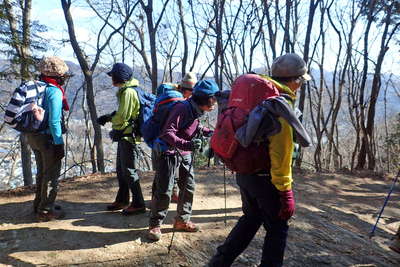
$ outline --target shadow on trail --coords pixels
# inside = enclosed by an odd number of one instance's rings
[[[365,264],[369,266],[399,266],[400,260],[394,252],[389,252],[378,245],[375,241],[368,238],[368,235],[373,225],[360,219],[354,214],[342,212],[330,206],[324,205],[319,206],[323,211],[317,212],[307,208],[299,208],[295,221],[291,223],[286,258],[287,266],[354,266],[354,264]],[[391,234],[378,228],[377,235],[390,239]]]
[[[146,232],[142,230],[134,230],[115,232],[106,232],[81,231],[58,229],[51,229],[47,227],[28,227],[18,229],[2,231],[1,244],[6,247],[2,249],[0,256],[0,263],[7,264],[15,264],[15,258],[9,254],[23,252],[46,251],[75,250],[106,247],[114,244],[133,241],[139,238],[144,238]],[[81,238],[84,234],[85,238]]]
[[[115,228],[119,229],[132,228],[141,228],[147,226],[147,214],[141,214],[133,216],[123,216],[120,211],[111,212],[106,210],[106,207],[109,203],[96,202],[92,203],[85,203],[62,201],[56,201],[60,205],[67,215],[62,219],[57,221],[72,220],[77,220],[72,223],[73,225],[92,226],[97,226],[107,228]],[[33,201],[24,201],[26,202],[9,203],[0,205],[0,223],[13,224],[19,224],[38,223],[36,216],[33,212]],[[134,225],[129,225],[134,222]]]

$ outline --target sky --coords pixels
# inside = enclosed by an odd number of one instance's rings
[[[33,0],[32,5],[32,18],[39,21],[42,24],[48,26],[48,32],[43,33],[42,36],[52,40],[69,40],[66,23],[61,5],[60,0]],[[73,1],[72,13],[78,40],[86,52],[94,51],[84,43],[95,43],[96,39],[96,30],[99,29],[99,21],[95,13],[89,7],[80,7]],[[52,43],[52,49],[46,52],[46,55],[56,55],[73,62],[77,63],[71,45],[67,42],[63,43],[54,41]],[[392,46],[389,50],[384,62],[383,72],[392,72],[400,75],[398,55],[399,51],[397,47]],[[332,31],[327,33],[327,47],[333,51],[337,50],[337,43],[335,33]],[[334,66],[334,60],[336,60],[336,54],[327,52],[325,70],[332,70]],[[255,55],[254,60],[255,64],[254,68],[265,67],[263,60],[263,55]],[[373,39],[377,34],[371,33],[371,47],[378,48],[379,42],[372,43]],[[319,26],[317,21],[320,21],[317,14],[315,18],[314,30],[317,31]],[[358,25],[358,31],[363,31],[364,24]],[[205,62],[200,62],[198,66],[209,65]],[[371,54],[375,53],[372,49]],[[379,29],[374,30],[379,31]]]
[[[48,28],[47,32],[40,34],[50,40],[68,40],[69,36],[67,30],[64,14],[61,5],[61,1],[57,0],[33,0],[32,5],[32,19],[37,20]],[[71,11],[74,21],[76,34],[79,42],[82,44],[94,40],[92,39],[96,36],[89,30],[93,28],[93,22],[97,15],[91,10],[87,8],[79,7],[74,6]],[[56,42],[52,42],[53,49],[46,52],[46,55],[56,55],[61,57],[66,60],[77,62],[76,58],[74,56],[73,50],[69,42],[63,44]]]

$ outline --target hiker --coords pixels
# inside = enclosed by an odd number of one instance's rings
[[[213,133],[207,128],[200,125],[199,118],[206,112],[212,111],[215,107],[216,99],[214,95],[218,91],[218,87],[214,81],[202,80],[195,84],[192,97],[173,106],[165,123],[162,128],[160,138],[168,144],[168,149],[164,152],[160,151],[155,154],[157,163],[152,196],[151,210],[149,224],[148,239],[158,241],[161,237],[161,225],[167,214],[170,202],[175,174],[178,167],[179,177],[178,181],[179,191],[179,195],[177,207],[177,215],[173,223],[174,230],[190,232],[197,232],[199,229],[190,219],[192,211],[192,207],[195,184],[193,168],[193,158],[192,151],[201,148],[202,142],[198,135],[209,136]]]
[[[293,136],[294,129],[289,122],[282,117],[278,117],[279,124],[278,131],[265,139],[265,150],[261,147],[263,158],[259,159],[264,168],[255,170],[251,169],[245,174],[237,172],[236,177],[241,193],[243,215],[231,231],[223,244],[218,247],[216,253],[209,262],[207,266],[230,266],[234,261],[247,247],[259,229],[262,224],[266,230],[266,234],[263,247],[261,263],[259,266],[282,266],[288,231],[288,221],[295,211],[295,202],[292,187],[292,154],[294,145]],[[289,104],[289,111],[293,108],[296,92],[304,82],[310,80],[305,63],[297,54],[286,54],[275,59],[272,64],[271,77],[263,76],[264,81],[271,91],[273,101],[280,101],[284,104]],[[253,98],[262,97],[264,95],[257,95],[247,94],[241,102],[255,102]],[[246,74],[243,79],[260,80],[260,76],[252,74]],[[236,80],[232,88],[230,101],[239,101],[234,94]],[[250,90],[246,84],[242,84],[242,90]],[[305,134],[307,141],[311,141],[306,133]],[[248,119],[249,124],[255,121]],[[280,94],[284,97],[275,98]],[[213,137],[218,135],[216,131]],[[243,169],[245,166],[237,166]]]
[[[184,76],[179,84],[171,84],[173,83],[163,84],[158,87],[157,93],[157,97],[161,97],[166,94],[170,90],[174,90],[181,93],[183,99],[187,99],[192,96],[193,88],[197,81],[196,75],[192,72],[187,72]],[[173,203],[178,203],[178,187],[177,183],[178,179],[178,175],[176,175],[172,192],[171,201]],[[155,165],[155,160],[153,160],[153,165]],[[152,158],[154,158],[153,155],[154,154],[152,151]],[[178,174],[178,171],[176,171],[176,174]]]
[[[400,254],[400,227],[399,225],[397,232],[394,236],[393,240],[390,245],[389,248],[396,252]]]
[[[141,138],[134,135],[135,130],[130,122],[139,117],[140,105],[138,94],[134,87],[137,87],[139,84],[138,80],[134,79],[132,69],[127,65],[123,63],[117,63],[113,65],[111,72],[106,73],[112,78],[112,85],[118,88],[117,95],[118,102],[118,109],[110,114],[102,115],[96,120],[101,126],[108,122],[112,122],[112,130],[110,133],[110,137],[114,142],[118,142],[117,151],[116,168],[119,187],[117,195],[114,202],[106,207],[111,211],[122,210],[122,215],[133,215],[143,213],[146,211],[137,169],[138,159],[138,155],[136,146],[140,143]],[[132,197],[132,201],[129,205],[129,191],[131,191]]]
[[[62,134],[65,133],[63,110],[68,112],[69,108],[63,87],[67,77],[68,67],[63,60],[54,56],[49,57],[44,57],[39,63],[39,67],[40,73],[39,80],[47,84],[44,95],[43,108],[46,115],[47,125],[44,130],[34,133],[26,133],[27,141],[34,153],[37,167],[36,182],[36,189],[35,198],[33,202],[33,207],[39,221],[47,221],[64,218],[65,213],[60,206],[55,204],[58,188],[58,179],[60,175],[62,160],[65,156],[64,145]]]
[[[179,84],[177,88],[182,94],[185,99],[187,99],[192,96],[193,90],[194,87],[197,82],[197,78],[195,73],[193,72],[190,72],[186,73]]]

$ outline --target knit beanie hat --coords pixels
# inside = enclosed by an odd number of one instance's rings
[[[39,63],[39,70],[43,75],[51,77],[59,77],[65,75],[68,71],[69,69],[65,62],[61,59],[55,56],[50,56],[52,57],[44,57]]]
[[[182,79],[181,84],[180,82],[181,87],[190,89],[194,89],[193,88],[197,82],[196,74],[193,72],[187,72]]]
[[[209,96],[207,97],[215,96],[215,95],[219,90],[218,86],[214,81],[210,80],[202,80],[198,82],[197,82],[195,86],[194,87],[193,95],[202,96]]]
[[[123,63],[117,63],[113,65],[112,70],[107,73],[110,77],[113,77],[114,81],[119,83],[123,83],[132,79],[133,73],[132,69],[127,65]]]

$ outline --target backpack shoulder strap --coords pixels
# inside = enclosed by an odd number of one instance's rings
[[[191,117],[188,121],[182,128],[185,128],[192,124],[197,118],[195,117],[193,108],[192,105],[188,102],[190,101],[182,101],[181,103],[186,107],[189,112],[189,113]]]

